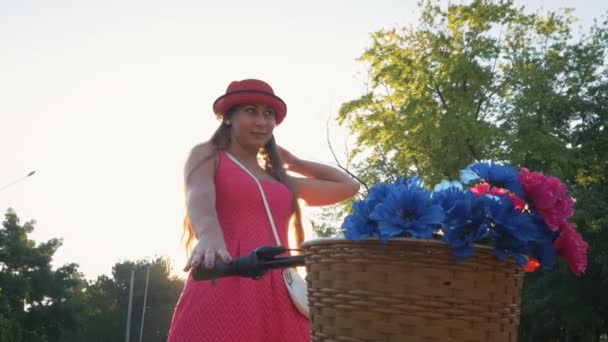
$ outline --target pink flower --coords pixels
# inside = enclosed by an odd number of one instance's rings
[[[477,184],[470,189],[473,194],[478,195],[483,195],[487,194],[496,195],[507,195],[511,200],[514,204],[514,208],[517,210],[522,210],[526,207],[526,202],[521,198],[515,194],[503,188],[491,187],[490,183],[482,182]]]
[[[553,245],[556,250],[567,262],[572,272],[579,276],[583,274],[587,266],[587,256],[588,244],[583,240],[581,235],[576,231],[574,225],[566,221],[561,224],[559,228],[560,232],[558,238],[554,241]]]
[[[558,231],[561,225],[565,223],[573,215],[574,201],[568,194],[568,189],[557,177],[545,176],[538,172],[532,172],[523,167],[519,174],[518,179],[522,186],[527,197],[552,231]]]

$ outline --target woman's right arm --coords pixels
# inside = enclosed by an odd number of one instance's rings
[[[215,186],[214,179],[217,162],[217,151],[209,142],[194,146],[187,160],[184,172],[187,209],[187,214],[197,239],[184,271],[195,268],[203,261],[207,267],[213,267],[217,255],[225,262],[230,262],[231,258],[226,247],[222,230],[218,221],[215,203]]]

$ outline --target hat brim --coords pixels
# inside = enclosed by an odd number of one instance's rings
[[[285,117],[287,109],[284,101],[280,98],[270,93],[257,91],[238,91],[226,94],[220,97],[214,102],[213,107],[214,113],[221,116],[225,114],[230,109],[238,105],[247,104],[261,104],[269,106],[275,110],[276,114],[276,123],[277,125],[281,123]]]

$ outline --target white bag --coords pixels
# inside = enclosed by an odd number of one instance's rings
[[[283,272],[285,282],[292,301],[300,313],[301,313],[309,319],[310,319],[310,312],[308,302],[307,289],[307,285],[306,281],[302,278],[294,268],[286,268]]]
[[[283,270],[283,278],[289,294],[294,305],[298,310],[302,314],[310,320],[310,312],[308,303],[307,288],[307,283],[299,274],[295,268],[287,268]],[[253,178],[259,188],[266,211],[277,245],[281,246],[281,244],[271,212],[263,189],[257,178],[243,165],[234,157],[226,152],[227,156]]]

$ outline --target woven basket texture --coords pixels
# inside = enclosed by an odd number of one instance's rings
[[[311,341],[387,342],[420,341],[428,342],[443,341],[481,342],[496,341],[516,341],[519,321],[523,270],[512,260],[503,261],[496,259],[489,247],[476,246],[472,258],[464,261],[456,260],[452,253],[452,247],[438,240],[395,239],[384,245],[377,240],[365,240],[357,242],[336,238],[307,241],[303,246],[306,264],[309,302],[311,313]]]

